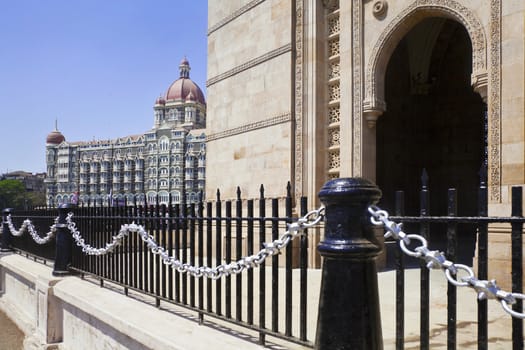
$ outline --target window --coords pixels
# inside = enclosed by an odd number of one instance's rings
[[[159,150],[162,151],[168,151],[169,149],[169,141],[167,137],[162,137],[159,141]]]

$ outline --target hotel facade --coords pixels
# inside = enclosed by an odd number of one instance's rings
[[[45,181],[47,206],[54,206],[66,203],[84,204],[95,203],[107,206],[121,204],[125,202],[142,204],[159,203],[191,203],[197,201],[204,190],[206,153],[205,137],[206,117],[206,102],[202,90],[189,78],[190,66],[187,60],[183,59],[180,64],[180,77],[170,85],[164,96],[158,97],[154,104],[154,123],[152,129],[142,134],[125,136],[110,140],[99,140],[75,142],[68,142],[63,134],[55,128],[46,138],[46,153],[47,177]]]

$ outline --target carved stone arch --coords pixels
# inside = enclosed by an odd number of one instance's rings
[[[487,43],[484,31],[480,21],[472,11],[455,1],[451,0],[416,0],[393,19],[381,34],[372,50],[366,69],[365,84],[365,99],[363,103],[363,113],[370,126],[375,125],[375,120],[386,110],[384,81],[387,65],[391,55],[399,42],[412,28],[422,20],[429,17],[441,17],[455,20],[464,26],[471,40],[472,48],[472,68],[471,83],[475,91],[480,94],[485,102],[487,97]]]

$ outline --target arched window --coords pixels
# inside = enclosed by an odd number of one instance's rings
[[[161,137],[158,143],[159,143],[159,150],[162,151],[168,151],[169,149],[169,140],[168,138],[164,136],[165,137]]]

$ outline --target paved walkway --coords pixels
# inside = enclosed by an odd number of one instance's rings
[[[432,270],[430,274],[431,282],[430,305],[430,349],[446,349],[447,339],[447,281],[442,270]],[[457,287],[457,349],[477,349],[477,295],[473,289],[466,287]],[[419,269],[414,269],[406,270],[405,277],[405,349],[419,349],[419,321],[420,315],[419,310],[420,306],[419,289]],[[395,349],[395,272],[379,273],[381,310],[384,344],[386,349]],[[496,300],[488,300],[488,329],[489,349],[512,349],[511,332],[512,317],[505,312]]]
[[[22,331],[0,310],[0,350],[16,350],[23,349],[23,344],[24,335]]]

